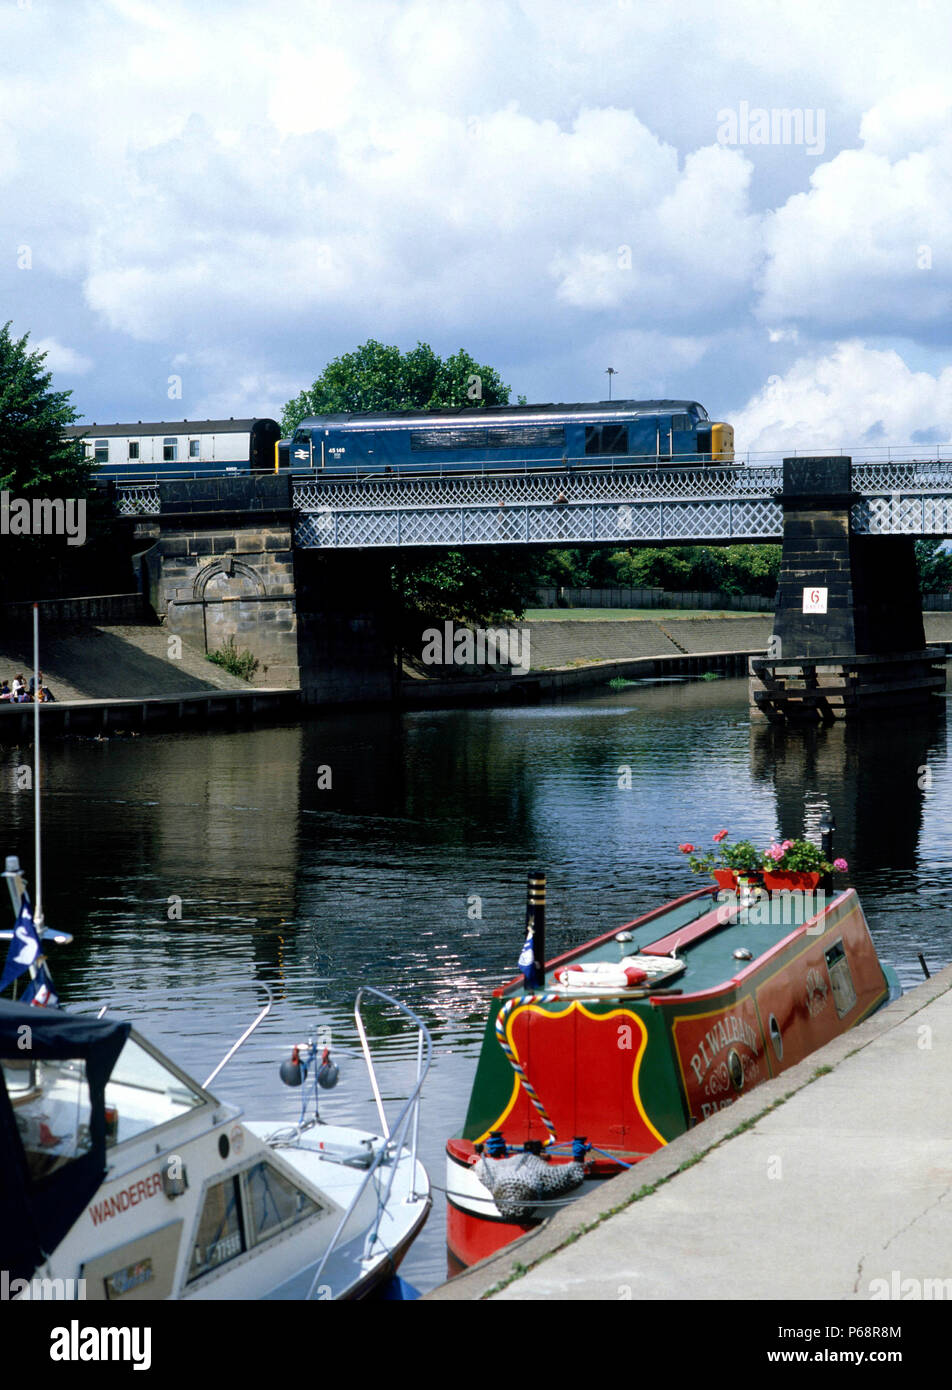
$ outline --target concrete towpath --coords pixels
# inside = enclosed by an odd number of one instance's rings
[[[544,1227],[426,1297],[435,1300],[593,1300],[766,1299],[811,1300],[952,1299],[952,965],[862,1024],[624,1174],[566,1208]]]

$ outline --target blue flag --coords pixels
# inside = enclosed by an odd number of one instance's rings
[[[0,992],[37,961],[41,953],[40,942],[35,929],[29,900],[25,892],[22,897],[20,909],[6,961],[0,981]]]
[[[537,980],[537,974],[534,950],[534,941],[533,934],[530,930],[518,959],[518,965],[525,978],[526,986],[534,986]]]
[[[30,981],[24,991],[21,1002],[39,1007],[58,1007],[59,1002],[45,958],[40,956],[38,963],[35,967],[35,976]]]

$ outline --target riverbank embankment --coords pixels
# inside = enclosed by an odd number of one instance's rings
[[[952,1112],[947,1081],[952,1062],[952,965],[860,1025],[553,1217],[548,1224],[425,1297],[435,1300],[709,1300],[813,1300],[948,1299],[952,1293]]]
[[[528,670],[518,675],[505,666],[466,676],[405,664],[395,701],[406,708],[436,705],[540,702],[619,679],[691,679],[710,673],[728,676],[746,675],[748,658],[765,652],[772,628],[771,614],[638,613],[597,610],[533,611],[516,625],[527,640]],[[45,681],[59,702],[88,707],[72,723],[113,728],[125,720],[143,724],[168,714],[157,706],[137,717],[132,706],[158,701],[165,707],[184,700],[198,717],[292,710],[299,698],[297,690],[250,685],[173,636],[157,622],[136,621],[127,601],[138,603],[138,596],[118,595],[101,599],[63,600],[41,618],[41,663]],[[32,629],[25,621],[0,623],[0,678],[32,672]],[[952,645],[952,613],[925,613],[927,641]],[[0,728],[22,721],[22,711],[0,703]],[[69,724],[65,713],[49,726]]]
[[[45,685],[51,690],[55,702],[41,708],[45,732],[85,732],[100,734],[109,731],[296,716],[298,691],[252,686],[176,639],[157,623],[135,622],[136,612],[125,600],[137,597],[123,595],[46,604],[41,618],[40,661]],[[28,681],[33,671],[32,607],[0,626],[0,678],[11,679],[21,673]],[[33,706],[0,703],[0,737],[32,737]]]

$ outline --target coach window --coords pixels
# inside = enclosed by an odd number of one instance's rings
[[[189,455],[190,459],[198,459],[200,456],[200,440],[196,439],[191,439],[189,442]]]
[[[167,437],[163,439],[163,461],[168,462],[177,461],[177,438],[173,437]]]
[[[139,458],[139,441],[130,441],[128,447],[128,457],[129,461],[137,461]]]
[[[97,439],[95,442],[95,449],[94,456],[96,464],[108,463],[109,459],[109,449],[108,440],[104,439]]]

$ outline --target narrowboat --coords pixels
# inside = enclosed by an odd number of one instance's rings
[[[746,884],[701,887],[545,963],[544,932],[545,878],[530,875],[527,938],[517,977],[494,990],[464,1128],[447,1143],[447,1244],[450,1275],[476,1263],[541,1223],[562,1205],[644,1158],[865,1019],[900,992],[897,979],[881,965],[855,889],[833,890],[828,879],[811,891]]]

